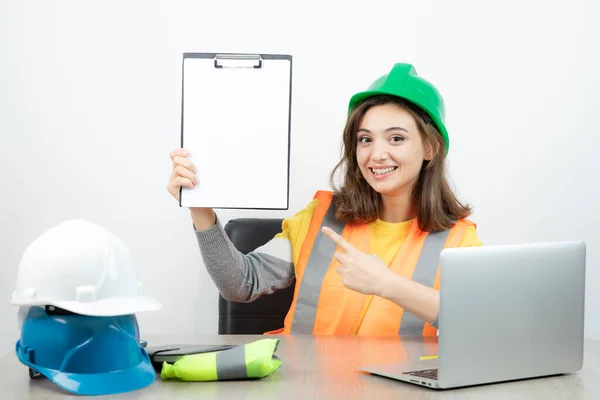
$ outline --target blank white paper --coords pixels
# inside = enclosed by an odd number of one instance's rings
[[[183,188],[180,205],[187,207],[237,208],[260,209],[288,209],[290,89],[290,60],[263,60],[262,68],[215,68],[213,58],[184,58],[183,105],[183,147],[190,151],[189,159],[196,165],[198,185],[193,189]]]

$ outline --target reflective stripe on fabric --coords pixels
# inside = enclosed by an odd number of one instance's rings
[[[217,380],[226,380],[246,378],[247,374],[245,351],[245,346],[240,346],[229,349],[216,354],[216,358]]]
[[[414,271],[411,279],[428,287],[433,287],[435,281],[439,263],[440,254],[444,247],[450,230],[446,230],[438,232],[429,233],[426,238]],[[399,335],[421,335],[425,326],[425,322],[421,319],[408,311],[404,310],[399,331]]]
[[[293,334],[312,334],[323,279],[327,271],[334,253],[337,246],[334,242],[323,234],[319,229],[313,245],[313,249],[310,254],[309,258],[305,267],[297,299],[291,331]],[[326,226],[341,235],[346,223],[335,219],[336,208],[331,201],[320,227]]]

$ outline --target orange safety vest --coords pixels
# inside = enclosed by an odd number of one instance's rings
[[[434,327],[390,301],[376,296],[368,296],[349,289],[344,286],[342,278],[335,270],[340,264],[333,256],[336,249],[335,243],[321,232],[321,227],[327,226],[337,232],[360,251],[368,253],[369,245],[369,224],[348,224],[335,219],[336,208],[332,202],[333,192],[327,191],[318,191],[314,197],[318,202],[307,235],[300,252],[296,270],[296,283],[293,301],[284,322],[284,328],[266,334],[363,335],[416,335],[433,336],[438,332]],[[392,262],[390,268],[395,273],[439,290],[439,256],[443,248],[458,247],[465,235],[466,229],[475,223],[467,220],[460,220],[450,229],[441,232],[429,233],[420,230],[415,219],[407,238]],[[366,306],[368,307],[363,319],[360,319]]]

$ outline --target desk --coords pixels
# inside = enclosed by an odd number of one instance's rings
[[[586,340],[584,368],[577,374],[442,391],[437,391],[359,372],[354,367],[371,363],[393,362],[426,354],[437,354],[436,339],[408,338],[319,337],[305,336],[280,336],[281,342],[276,354],[282,359],[283,363],[279,370],[262,380],[221,382],[193,382],[163,381],[158,377],[154,384],[144,389],[111,397],[121,399],[275,399],[283,400],[300,399],[475,399],[479,400],[496,399],[600,399],[600,340]],[[0,358],[0,399],[44,399],[75,398],[45,379],[30,380],[26,367],[20,364],[12,351]],[[144,337],[150,345],[173,344],[242,344],[256,340],[264,336],[216,336],[168,336]]]

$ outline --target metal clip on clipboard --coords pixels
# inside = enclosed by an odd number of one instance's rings
[[[240,54],[217,54],[214,58],[214,68],[262,68],[262,58],[260,55]]]

